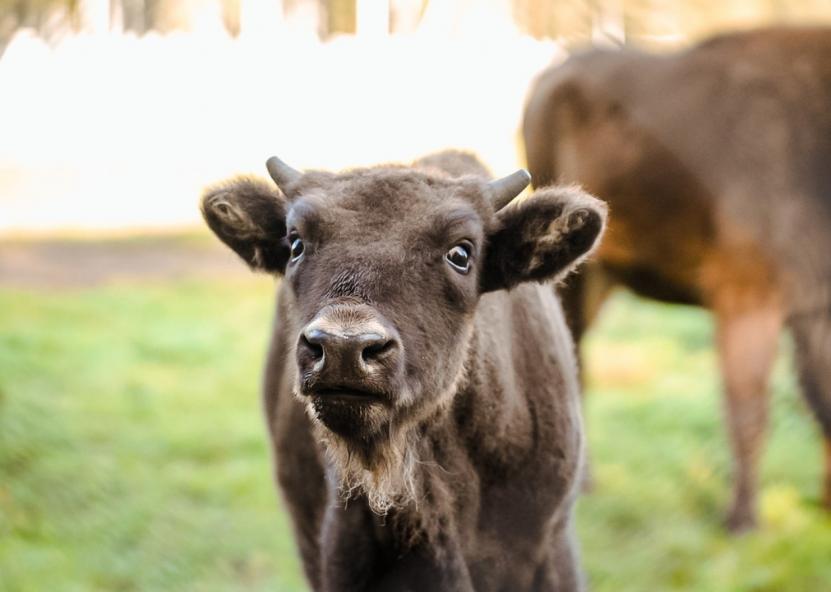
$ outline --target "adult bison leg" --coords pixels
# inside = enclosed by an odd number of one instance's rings
[[[757,467],[768,420],[768,384],[771,367],[775,358],[782,321],[781,311],[775,300],[762,300],[736,307],[734,298],[726,298],[716,306],[718,348],[725,389],[728,427],[734,458],[734,490],[732,506],[725,522],[730,531],[736,532],[753,528],[756,522]]]
[[[566,319],[574,341],[578,365],[582,397],[586,398],[586,372],[581,344],[584,335],[596,317],[613,287],[612,281],[598,264],[586,263],[578,272],[571,275],[564,284],[558,287],[558,292]],[[591,491],[593,480],[589,453],[587,448],[582,477],[582,491]]]
[[[821,427],[824,440],[825,468],[823,495],[823,504],[831,510],[831,366],[831,317],[824,313],[822,316],[812,315],[800,316],[791,321],[796,348],[796,360],[799,370],[800,380],[804,394]]]

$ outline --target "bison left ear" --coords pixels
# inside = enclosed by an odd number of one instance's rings
[[[575,187],[553,187],[540,190],[518,203],[511,203],[496,214],[497,226],[488,236],[484,264],[479,278],[482,292],[511,288],[524,281],[544,281],[563,277],[591,252],[598,243],[605,226],[607,211],[606,204]]]
[[[273,185],[257,179],[241,177],[226,182],[207,190],[202,197],[201,208],[205,221],[218,238],[239,255],[253,269],[283,274],[289,256],[289,248],[286,238],[286,224],[287,200]]]

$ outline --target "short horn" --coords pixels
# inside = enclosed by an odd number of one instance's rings
[[[531,176],[525,169],[521,169],[507,176],[490,182],[488,185],[490,193],[490,198],[495,211],[500,210],[507,205],[528,186],[531,180]]]
[[[301,172],[291,167],[274,155],[267,160],[266,165],[268,171],[271,177],[278,187],[285,192],[285,187],[297,180],[302,176]]]

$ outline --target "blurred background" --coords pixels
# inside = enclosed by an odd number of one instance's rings
[[[0,0],[0,590],[304,590],[286,515],[273,486],[259,398],[259,380],[272,317],[274,286],[270,278],[252,275],[200,227],[197,200],[205,185],[237,173],[263,174],[265,158],[275,153],[297,168],[335,168],[404,160],[449,147],[473,150],[499,175],[524,165],[518,130],[525,94],[535,74],[581,46],[633,44],[660,52],[685,47],[713,33],[775,23],[831,23],[830,0],[74,0]],[[578,503],[578,529],[591,590],[831,591],[831,521],[817,506],[822,463],[818,432],[798,395],[786,340],[775,375],[772,427],[762,469],[760,530],[739,538],[728,537],[719,522],[730,493],[730,456],[721,419],[720,389],[709,314],[699,309],[648,303],[621,291],[608,305],[588,341],[588,429],[594,464],[595,490]]]

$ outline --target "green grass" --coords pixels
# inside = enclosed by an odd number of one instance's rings
[[[274,492],[258,393],[261,369],[271,319],[273,286],[268,280],[123,285],[84,291],[42,292],[0,291],[0,591],[303,590],[304,585],[293,546],[288,518]],[[772,437],[764,461],[761,531],[736,539],[725,536],[718,525],[728,500],[729,459],[723,434],[709,316],[694,309],[663,307],[620,294],[613,300],[587,345],[592,357],[588,420],[597,490],[578,504],[578,523],[583,556],[592,590],[608,592],[681,590],[720,591],[817,591],[831,589],[831,521],[817,506],[821,461],[817,431],[796,393],[786,359],[776,368]]]
[[[712,341],[713,327],[710,315],[698,309],[655,304],[620,293],[608,308],[588,341],[590,378],[587,420],[595,470],[596,492],[580,500],[578,516],[584,557],[592,589],[613,591],[668,590],[787,592],[831,590],[831,518],[817,506],[823,462],[817,428],[801,400],[790,364],[790,343],[783,338],[780,358],[774,373],[771,431],[762,467],[761,504],[762,527],[758,532],[737,538],[727,536],[719,526],[729,502],[730,458],[721,415],[722,403]]]

